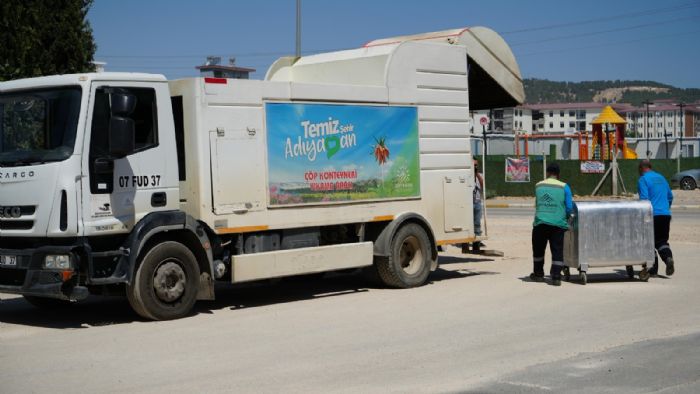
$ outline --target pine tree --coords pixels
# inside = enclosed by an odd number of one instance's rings
[[[93,0],[0,0],[0,81],[47,75],[89,72],[95,70],[92,61],[96,48],[89,23],[85,18]]]

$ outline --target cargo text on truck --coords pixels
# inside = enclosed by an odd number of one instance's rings
[[[0,292],[22,294],[35,305],[46,306],[82,300],[90,294],[125,294],[134,310],[143,317],[156,320],[178,318],[189,314],[196,300],[214,299],[215,280],[237,283],[295,275],[356,268],[372,270],[386,286],[401,288],[423,285],[437,265],[437,245],[475,241],[472,216],[473,175],[469,119],[471,110],[522,103],[524,96],[520,72],[511,51],[501,37],[488,28],[478,27],[372,41],[359,49],[301,57],[283,57],[272,64],[263,80],[196,78],[168,81],[161,75],[126,73],[59,75],[0,83],[0,207]]]

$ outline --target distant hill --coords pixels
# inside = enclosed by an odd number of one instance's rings
[[[682,89],[652,81],[601,81],[561,82],[530,78],[524,80],[524,84],[527,104],[546,103],[574,102],[629,103],[636,106],[641,106],[643,101],[648,100],[652,101],[660,99],[676,99],[687,103],[700,101],[700,89],[696,88]]]

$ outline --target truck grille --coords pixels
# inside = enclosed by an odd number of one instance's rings
[[[0,217],[0,230],[30,230],[33,228],[34,222],[33,220],[21,219],[26,216],[31,216],[35,214],[36,210],[36,206],[30,205],[26,205],[24,206],[18,206],[20,213],[19,218]]]

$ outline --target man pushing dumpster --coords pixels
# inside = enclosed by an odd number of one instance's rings
[[[639,169],[638,191],[640,200],[647,200],[651,202],[653,210],[654,246],[659,255],[666,265],[666,275],[669,276],[673,275],[675,270],[672,252],[668,243],[671,218],[671,206],[673,199],[673,195],[668,183],[664,177],[658,173],[652,170],[652,165],[650,161],[645,159],[640,162]],[[653,276],[658,274],[658,256],[654,256],[655,261],[653,266],[648,272]]]
[[[552,265],[550,270],[551,282],[554,286],[561,286],[561,272],[564,265],[563,252],[564,234],[568,228],[567,218],[573,211],[572,193],[568,185],[559,180],[560,169],[557,163],[547,165],[546,172],[547,179],[537,183],[535,190],[536,200],[536,209],[532,235],[533,263],[533,271],[530,275],[530,279],[536,282],[544,282],[544,272],[545,252],[548,241],[552,258]]]

